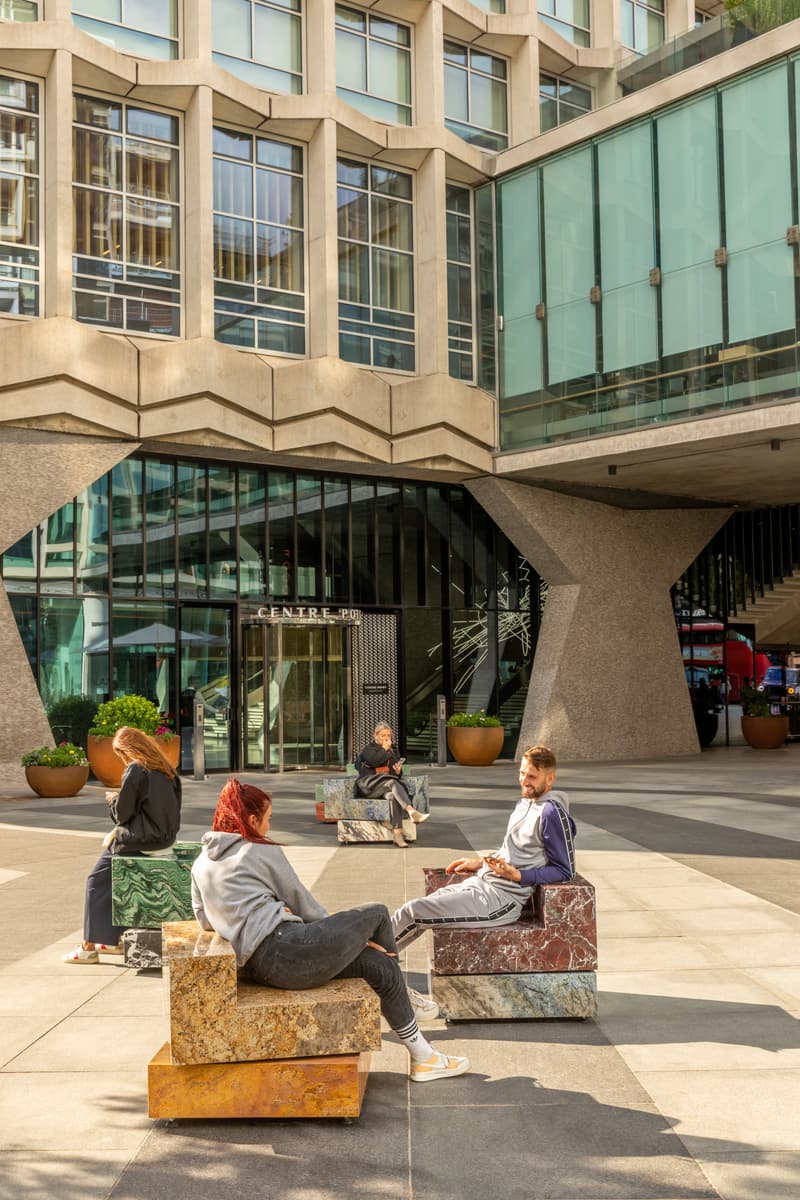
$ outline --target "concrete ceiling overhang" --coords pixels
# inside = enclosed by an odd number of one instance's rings
[[[685,421],[645,426],[622,433],[498,453],[495,458],[495,472],[499,476],[628,507],[649,507],[655,504],[712,504],[760,507],[800,502],[800,398],[773,405],[746,408]]]

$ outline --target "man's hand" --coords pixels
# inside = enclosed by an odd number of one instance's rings
[[[482,860],[479,858],[459,858],[450,863],[445,869],[446,873],[454,873],[463,874],[474,873],[478,871],[482,865]]]
[[[487,855],[483,860],[490,868],[494,873],[503,878],[516,882],[521,882],[521,872],[502,858],[492,855]]]

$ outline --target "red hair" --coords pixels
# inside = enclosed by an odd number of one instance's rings
[[[239,834],[243,838],[251,842],[266,844],[274,844],[270,839],[259,836],[255,833],[248,818],[253,817],[259,819],[272,804],[271,795],[256,786],[240,782],[237,778],[231,777],[225,784],[220,794],[213,819],[212,830]]]

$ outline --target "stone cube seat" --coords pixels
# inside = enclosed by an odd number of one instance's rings
[[[390,801],[384,798],[359,796],[356,791],[357,775],[347,774],[324,779],[316,788],[317,802],[322,803],[324,821],[337,821],[337,839],[342,844],[361,842],[393,842],[390,821]],[[412,776],[404,773],[402,779],[417,810],[426,813],[430,811],[427,775]],[[417,828],[412,821],[403,821],[403,833],[407,842],[417,841]]]
[[[165,921],[181,921],[193,918],[191,902],[191,866],[203,847],[200,842],[175,842],[169,855],[155,857],[146,855],[116,855],[112,862],[112,919],[116,925],[126,927],[123,936],[125,965],[141,970],[162,968],[161,924]]]
[[[239,981],[234,950],[230,943],[215,933],[203,931],[195,920],[165,923],[163,930],[165,970],[164,975],[165,1000],[169,1016],[171,1059],[173,1065],[211,1064],[355,1054],[380,1048],[380,1010],[377,996],[363,979],[334,980],[320,987],[295,992]]]
[[[539,885],[519,921],[490,930],[434,930],[429,972],[430,993],[450,1020],[501,1019],[594,1018],[597,1009],[596,986],[597,947],[594,887],[578,875],[571,883]],[[427,894],[457,881],[439,868],[424,869]]]

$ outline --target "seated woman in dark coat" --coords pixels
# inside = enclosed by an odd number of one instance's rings
[[[374,729],[373,740],[361,752],[357,760],[359,771],[357,786],[358,794],[371,798],[379,797],[390,799],[390,815],[395,845],[404,849],[408,844],[402,834],[403,816],[407,815],[415,823],[420,823],[428,819],[429,814],[419,812],[414,808],[409,794],[400,778],[403,762],[394,746],[392,728],[385,722],[379,722]]]

